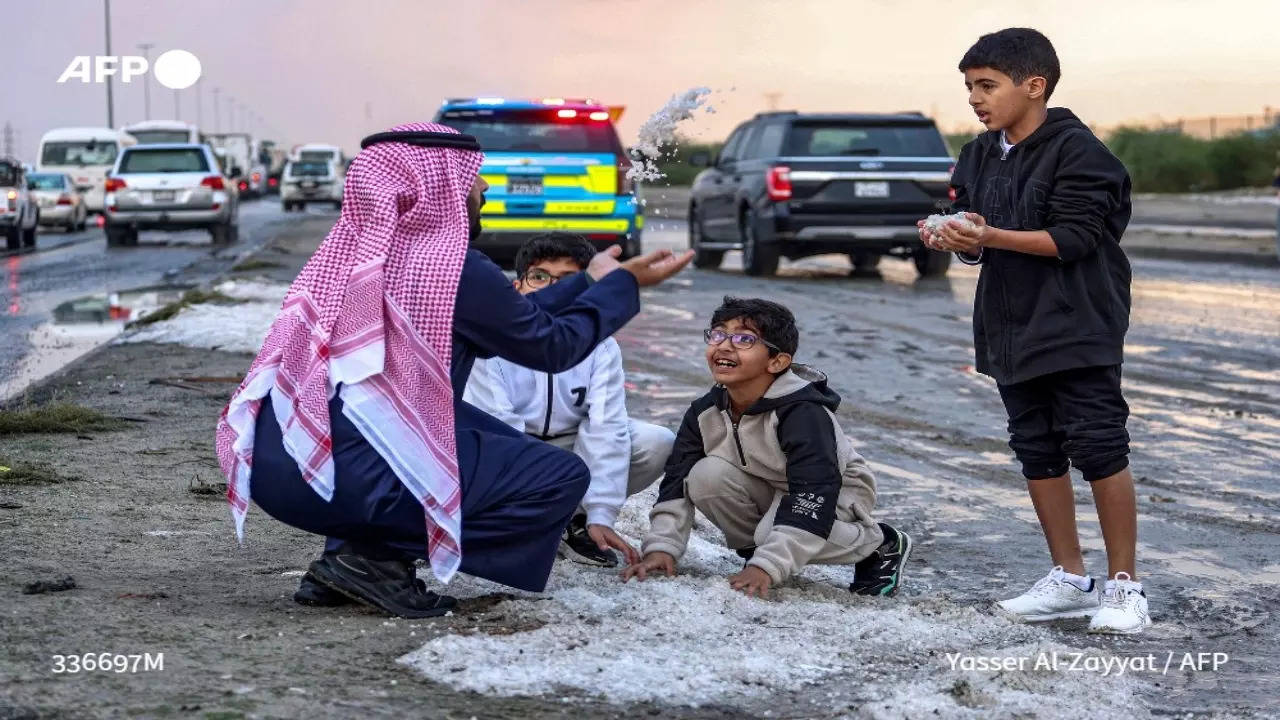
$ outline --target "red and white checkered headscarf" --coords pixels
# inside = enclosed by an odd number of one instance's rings
[[[452,388],[449,375],[454,302],[469,237],[466,200],[484,158],[480,152],[384,142],[363,149],[348,168],[340,219],[294,281],[254,363],[222,415],[216,431],[217,456],[228,481],[228,497],[239,538],[248,508],[256,417],[268,393],[288,451],[312,488],[326,500],[332,500],[335,480],[328,402],[340,384],[345,413],[425,507],[429,559],[434,575],[447,583],[461,562],[461,495],[457,467]],[[456,132],[439,124],[414,123],[398,126],[393,131]],[[258,477],[253,482],[272,482],[272,477]]]

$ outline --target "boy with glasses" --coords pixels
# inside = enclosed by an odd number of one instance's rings
[[[728,578],[732,588],[759,598],[812,563],[855,565],[851,592],[868,595],[892,595],[898,588],[913,544],[909,535],[872,518],[876,485],[864,459],[855,451],[834,417],[841,398],[827,387],[825,374],[793,361],[799,339],[794,317],[787,308],[767,300],[726,297],[705,332],[706,360],[716,385],[691,405],[682,422],[650,519],[651,528],[643,543],[643,560],[631,564],[622,574],[624,581],[660,572],[671,576],[687,545],[696,507],[724,533],[727,545],[747,561],[744,569]]]
[[[625,403],[624,374],[618,342],[608,337],[581,363],[562,373],[538,372],[500,358],[476,360],[463,399],[513,428],[579,455],[590,469],[590,481],[585,497],[565,532],[560,547],[560,556],[584,564],[613,567],[618,563],[614,550],[621,552],[628,563],[640,559],[637,551],[612,529],[625,499],[649,486],[661,476],[675,436],[666,428],[629,419]],[[550,233],[531,238],[517,252],[515,289],[528,296],[583,271],[597,251],[584,237],[565,233]]]

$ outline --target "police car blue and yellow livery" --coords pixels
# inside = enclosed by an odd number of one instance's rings
[[[436,121],[476,137],[487,156],[480,173],[490,186],[482,216],[483,236],[472,244],[499,263],[510,263],[520,245],[532,235],[562,230],[585,236],[601,249],[619,243],[627,256],[639,254],[643,220],[642,207],[626,174],[631,164],[613,126],[623,108],[606,106],[589,100],[562,99],[520,100],[482,97],[446,100]]]

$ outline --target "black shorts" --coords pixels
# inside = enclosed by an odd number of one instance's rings
[[[1091,482],[1114,474],[1128,467],[1129,437],[1126,428],[1129,409],[1121,393],[1121,366],[1115,365],[1074,369],[1053,373],[1016,384],[998,386],[1008,417],[1009,444],[1022,465],[1025,477],[1032,480],[1057,477],[1066,474],[1072,465],[1083,472],[1084,479]]]

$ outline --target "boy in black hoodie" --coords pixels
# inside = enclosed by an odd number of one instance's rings
[[[1121,394],[1121,365],[1130,307],[1130,266],[1118,243],[1130,218],[1130,181],[1125,167],[1067,108],[1046,108],[1060,75],[1058,59],[1049,39],[1033,29],[1011,28],[981,37],[960,62],[971,106],[987,131],[963,147],[951,182],[956,194],[953,210],[966,213],[969,223],[952,220],[934,234],[921,224],[921,240],[934,249],[955,251],[963,262],[981,265],[974,310],[976,368],[996,381],[1009,418],[1010,445],[1020,461],[1055,567],[1028,592],[997,604],[1000,610],[1025,622],[1089,616],[1091,632],[1136,633],[1151,625],[1146,598],[1135,572],[1136,502],[1128,461],[1127,406]],[[1109,573],[1104,594],[1085,573],[1076,527],[1070,466],[1080,469],[1092,488],[1108,556]]]

